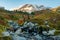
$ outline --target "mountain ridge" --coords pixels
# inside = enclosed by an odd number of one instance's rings
[[[38,6],[38,5],[26,4],[22,5],[21,7],[15,8],[12,10],[14,11],[18,10],[17,11],[29,12],[39,11],[40,10],[45,9],[47,8],[42,5]]]

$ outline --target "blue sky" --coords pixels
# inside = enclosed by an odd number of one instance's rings
[[[10,9],[13,8],[18,7],[23,4],[32,4],[43,5],[49,7],[55,7],[60,6],[60,0],[0,0],[0,6],[2,6],[6,8],[6,9]]]

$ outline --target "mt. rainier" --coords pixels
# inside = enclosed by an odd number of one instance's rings
[[[26,4],[20,7],[12,9],[14,10],[26,12],[32,12],[42,10],[46,8],[42,5],[41,6],[29,4]]]

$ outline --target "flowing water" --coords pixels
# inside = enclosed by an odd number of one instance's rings
[[[44,35],[33,32],[31,33],[28,32],[29,29],[31,29],[32,27],[36,25],[30,22],[26,24],[26,21],[24,25],[21,27],[17,23],[11,21],[9,23],[10,26],[12,26],[13,28],[15,28],[15,29],[18,28],[14,33],[13,31],[9,31],[8,30],[5,32],[2,33],[3,34],[3,36],[11,36],[12,37],[12,40],[60,40],[60,36],[48,36],[48,35],[54,35],[54,32],[57,31],[54,29],[54,30],[49,30],[48,33],[46,31],[43,31],[43,33]],[[29,29],[28,30],[26,30],[26,32],[21,32],[21,28],[25,28],[26,26],[29,26]],[[33,33],[34,35],[32,35]],[[34,27],[34,28],[36,28]],[[37,25],[37,24],[36,24]]]

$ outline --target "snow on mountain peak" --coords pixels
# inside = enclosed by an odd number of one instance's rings
[[[12,9],[14,10],[26,12],[32,12],[41,10],[45,8],[44,6],[41,6],[29,4],[24,4],[26,5],[23,5],[19,7]]]

